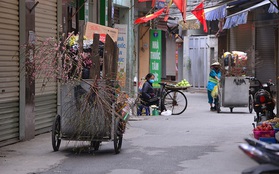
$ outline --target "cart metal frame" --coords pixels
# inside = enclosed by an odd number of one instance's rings
[[[219,114],[221,110],[220,107],[226,107],[230,108],[230,112],[233,112],[234,107],[247,107],[249,106],[251,101],[249,101],[249,88],[250,84],[249,80],[245,78],[245,76],[238,77],[234,76],[229,76],[231,77],[225,77],[221,79],[221,86],[219,86],[218,93],[218,102],[216,109]]]
[[[124,120],[114,114],[116,112],[111,112],[110,118],[106,120],[104,119],[98,122],[93,118],[88,121],[86,119],[86,126],[83,128],[82,133],[76,134],[75,130],[80,129],[77,122],[79,121],[73,113],[74,113],[80,109],[85,109],[75,107],[78,97],[75,90],[77,87],[83,90],[83,92],[88,92],[90,89],[90,83],[83,82],[77,83],[61,84],[61,115],[57,115],[54,120],[52,128],[52,146],[54,151],[58,151],[60,147],[61,140],[78,141],[91,141],[91,147],[95,150],[99,150],[100,143],[103,141],[114,141],[114,150],[116,154],[120,153],[122,145],[123,134],[125,129],[125,126],[123,130]],[[104,123],[108,121],[112,123],[110,124]],[[106,117],[103,114],[101,117],[102,118]],[[114,108],[114,104],[112,104],[112,109]],[[99,128],[96,128],[98,123]],[[92,113],[90,110],[90,114]]]

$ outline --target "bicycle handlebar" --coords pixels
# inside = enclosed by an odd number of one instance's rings
[[[162,86],[166,86],[168,84],[166,82],[165,82],[158,83]]]

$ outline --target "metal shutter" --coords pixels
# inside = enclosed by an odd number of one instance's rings
[[[210,58],[208,54],[209,52],[208,44],[209,42],[209,37],[207,36],[192,36],[190,37],[189,38],[189,55],[191,63],[191,69],[189,81],[194,87],[199,88],[205,88],[207,84],[208,72],[208,67],[209,67],[208,63]]]
[[[264,84],[267,80],[272,79],[273,82],[276,82],[276,69],[274,49],[275,41],[275,34],[274,29],[272,25],[265,25],[261,27],[256,27],[256,67],[255,72],[256,70],[256,77]]]
[[[37,76],[35,84],[35,134],[37,135],[51,130],[51,126],[54,118],[57,112],[57,81],[55,77],[51,78],[44,84],[44,75],[40,75],[40,77]],[[53,38],[57,38],[57,0],[50,0],[46,1],[39,1],[39,3],[36,7],[35,12],[35,29],[37,40],[43,40],[51,37]]]
[[[252,32],[252,26],[249,22],[248,24],[240,25],[238,27],[232,28],[230,30],[230,50],[227,51],[241,51],[246,52],[251,48],[252,44],[252,40],[253,36],[251,30]]]
[[[8,144],[13,143],[19,140],[19,0],[1,0],[0,3],[0,147]]]

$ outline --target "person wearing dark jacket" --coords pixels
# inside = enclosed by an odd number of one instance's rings
[[[141,92],[141,96],[142,104],[144,104],[146,106],[157,105],[158,107],[159,103],[159,100],[155,93],[155,91],[152,85],[154,83],[154,79],[155,77],[152,73],[148,73],[150,74],[147,74],[145,78],[146,82],[143,85]]]

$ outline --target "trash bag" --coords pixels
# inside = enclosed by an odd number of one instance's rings
[[[161,115],[164,116],[168,116],[172,115],[172,111],[168,110],[166,111],[161,112]]]
[[[211,90],[211,95],[213,98],[217,98],[218,94],[218,85],[215,85],[212,91]]]

